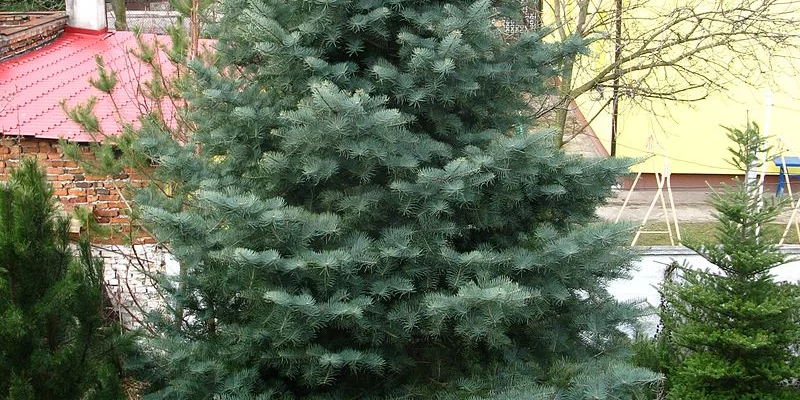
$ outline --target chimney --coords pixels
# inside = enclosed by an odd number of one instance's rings
[[[106,5],[105,0],[66,0],[66,8],[68,16],[68,26],[79,30],[94,31],[105,31],[107,27]]]

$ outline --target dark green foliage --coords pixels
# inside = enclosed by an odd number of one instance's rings
[[[594,212],[629,162],[620,159],[590,160],[562,153],[546,133],[513,137],[514,127],[531,123],[524,95],[545,93],[564,56],[580,46],[547,44],[534,32],[507,43],[490,22],[498,15],[490,2],[377,0],[308,2],[277,0],[223,2],[219,64],[192,63],[197,88],[184,87],[190,110],[185,116],[195,130],[178,136],[155,113],[145,117],[133,147],[158,164],[152,176],[170,189],[139,192],[142,217],[183,263],[173,291],[175,311],[162,317],[163,335],[148,342],[158,368],[152,370],[150,399],[240,399],[524,398],[628,399],[658,377],[626,363],[629,341],[620,328],[632,323],[643,311],[635,304],[619,304],[605,290],[607,282],[627,275],[633,255],[619,246],[628,236],[624,227],[595,223]]]
[[[672,356],[670,352],[674,350],[667,341],[662,328],[654,337],[638,331],[633,338],[632,347],[632,354],[629,361],[635,366],[658,372],[662,377],[659,383],[645,388],[643,399],[653,400],[654,399],[662,399],[668,389],[668,382],[666,377]]]
[[[65,10],[65,0],[0,0],[0,11],[20,12],[31,11],[48,11]]]
[[[757,184],[746,185],[740,183],[713,197],[712,202],[718,214],[719,225],[715,243],[691,245],[696,252],[720,268],[719,272],[696,270],[683,266],[678,268],[681,277],[664,284],[665,307],[662,311],[662,319],[673,356],[667,363],[671,399],[797,399],[800,393],[786,389],[781,382],[800,375],[796,346],[800,340],[800,327],[797,323],[800,292],[795,284],[774,282],[770,269],[786,262],[786,256],[775,247],[776,236],[765,228],[781,210],[780,205],[773,202],[759,204]],[[764,139],[760,135],[757,126],[753,125],[744,130],[729,129],[731,138],[741,145],[738,149],[732,149],[734,165],[745,170],[757,167],[757,154],[764,150]]]
[[[33,159],[26,159],[18,170],[12,172],[8,185],[0,190],[0,399],[109,399],[122,398],[116,338],[118,334],[104,320],[104,299],[101,264],[91,256],[88,243],[84,240],[80,243],[78,257],[74,260],[68,241],[68,220],[56,216],[51,188],[46,182],[44,173]]]

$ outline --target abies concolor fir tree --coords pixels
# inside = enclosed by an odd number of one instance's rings
[[[634,304],[620,304],[606,292],[607,281],[624,276],[631,266],[631,254],[617,245],[627,237],[623,227],[593,223],[595,208],[607,197],[616,177],[627,170],[627,160],[587,159],[560,152],[546,133],[515,135],[516,127],[532,125],[525,96],[545,93],[565,54],[581,50],[582,43],[545,43],[539,31],[506,38],[493,21],[519,16],[513,3],[493,4],[487,1],[385,0],[226,0],[222,2],[216,64],[191,63],[196,86],[183,88],[191,111],[185,116],[195,129],[189,136],[177,138],[162,124],[145,119],[133,146],[158,165],[152,177],[170,184],[168,191],[145,190],[136,197],[146,223],[183,263],[175,286],[175,312],[164,315],[164,335],[147,343],[157,366],[149,398],[182,399],[415,399],[630,398],[658,376],[622,362],[628,342],[621,329],[643,312]]]

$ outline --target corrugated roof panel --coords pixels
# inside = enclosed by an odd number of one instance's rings
[[[95,56],[102,56],[107,67],[116,71],[118,78],[118,86],[114,94],[117,105],[126,121],[135,122],[140,112],[140,101],[132,99],[137,83],[148,79],[148,68],[141,64],[129,51],[138,47],[134,33],[118,31],[113,33],[93,34],[66,32],[53,42],[42,48],[0,63],[0,100],[5,104],[0,104],[0,132],[4,135],[18,135],[49,139],[65,138],[80,142],[92,142],[92,137],[67,118],[60,104],[64,100],[71,108],[93,96],[98,99],[95,110],[104,134],[111,135],[117,134],[120,130],[117,110],[109,97],[92,86],[88,79],[98,77]],[[169,38],[164,36],[144,35],[144,40],[168,43]],[[173,68],[165,68],[166,74]]]

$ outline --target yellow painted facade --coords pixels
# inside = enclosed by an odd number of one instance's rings
[[[725,126],[743,129],[749,121],[757,123],[763,132],[768,135],[775,154],[781,152],[788,156],[800,156],[800,77],[779,73],[773,85],[754,87],[741,83],[733,86],[722,92],[713,94],[706,99],[690,103],[660,102],[649,105],[650,110],[633,105],[622,97],[619,118],[619,135],[617,139],[617,155],[629,157],[651,157],[646,161],[636,166],[633,171],[652,172],[661,171],[664,167],[663,153],[667,158],[671,173],[708,174],[728,174],[739,173],[727,161],[729,155],[727,148],[733,144],[726,137]],[[603,145],[610,151],[611,115],[606,109],[590,124]],[[579,107],[585,115],[594,115],[602,101],[587,94],[578,100]],[[771,107],[767,107],[769,92],[772,97]]]
[[[781,151],[788,156],[800,156],[800,71],[800,49],[795,50],[796,54],[785,54],[786,58],[773,61],[772,70],[761,75],[750,61],[743,61],[723,49],[714,49],[713,56],[716,61],[730,70],[747,71],[749,83],[734,81],[725,85],[725,90],[713,93],[703,100],[685,103],[656,100],[652,102],[633,99],[621,94],[618,122],[617,155],[649,159],[635,167],[634,171],[652,172],[664,170],[664,161],[660,154],[666,155],[671,173],[702,174],[734,174],[739,172],[726,161],[730,157],[727,149],[731,144],[726,136],[725,126],[743,129],[749,121],[757,123],[769,137],[775,152]],[[609,100],[612,93],[608,82],[604,92],[592,91],[581,96],[576,102],[605,148],[610,151],[611,120]],[[574,88],[592,76],[592,70],[599,70],[613,62],[613,44],[608,40],[601,40],[590,46],[592,53],[578,61],[574,75]],[[711,5],[701,0],[671,0],[663,2],[652,2],[635,12],[642,14],[633,22],[627,21],[627,27],[647,31],[648,12],[656,11],[660,12],[680,4],[694,3],[700,9]],[[590,3],[592,7],[602,7],[608,14],[615,1],[599,0]],[[772,107],[767,111],[767,93],[772,93]],[[718,83],[730,80],[730,76],[719,76]],[[566,21],[574,21],[575,15],[568,15]],[[770,172],[778,172],[769,161]],[[576,0],[561,0],[571,4]],[[555,22],[545,17],[545,23]]]

